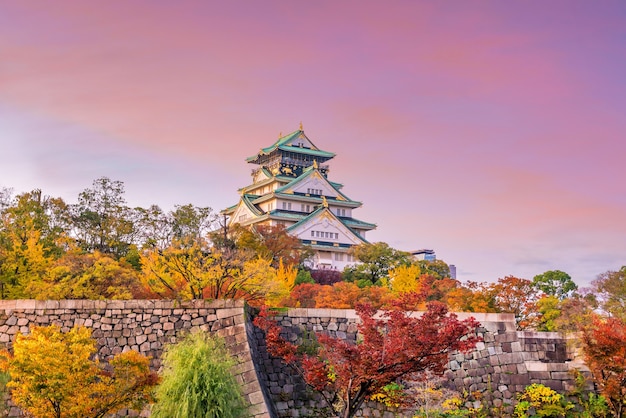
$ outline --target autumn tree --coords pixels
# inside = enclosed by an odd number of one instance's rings
[[[622,266],[620,270],[616,271],[608,271],[600,275],[592,283],[592,287],[600,303],[600,307],[606,312],[611,315],[626,320],[626,266]]]
[[[31,281],[41,277],[50,262],[62,254],[62,247],[67,243],[61,224],[61,213],[65,207],[62,200],[44,196],[39,189],[28,193],[21,194],[14,199],[12,204],[7,204],[0,214],[0,297],[19,298],[24,296],[23,289]]]
[[[533,285],[532,281],[525,279],[512,276],[507,276],[499,279],[493,287],[495,298],[495,304],[498,312],[511,313],[515,314],[516,325],[519,330],[525,329],[534,325],[538,318],[536,304],[539,295],[536,289]]]
[[[306,258],[310,257],[310,249],[302,244],[298,238],[288,233],[284,225],[269,226],[267,225],[254,225],[250,227],[243,227],[237,224],[234,228],[236,237],[236,244],[238,248],[252,250],[260,257],[271,261],[273,267],[277,267],[281,259],[286,266],[299,266]]]
[[[446,296],[446,302],[449,308],[454,311],[467,312],[478,312],[485,313],[498,311],[495,306],[495,292],[492,285],[482,282],[475,282],[469,281],[463,284],[460,284],[456,287],[448,292]]]
[[[97,251],[90,253],[85,253],[78,251],[69,251],[55,261],[50,263],[47,269],[38,280],[31,280],[24,289],[24,295],[29,298],[42,300],[49,299],[127,299],[136,298],[142,294],[142,287],[139,277],[139,272],[134,269],[132,265],[122,259],[118,260]]]
[[[139,409],[152,400],[151,391],[158,379],[155,373],[149,370],[149,359],[134,351],[118,354],[110,361],[110,370],[105,370],[93,357],[96,352],[95,340],[91,339],[91,331],[83,327],[73,328],[66,333],[61,333],[59,327],[53,325],[48,327],[33,327],[29,335],[18,334],[13,347],[14,352],[12,356],[5,352],[3,365],[10,374],[12,380],[7,384],[12,390],[12,399],[20,407],[33,416],[44,418],[101,418],[122,408],[132,408]]]
[[[569,274],[559,270],[550,270],[552,271],[547,271],[539,275],[534,276],[532,283],[535,288],[549,296],[552,296],[562,300],[569,297],[579,288],[574,282]]]
[[[351,281],[367,280],[373,284],[378,284],[382,278],[386,277],[389,271],[403,265],[407,265],[411,263],[410,254],[390,247],[389,245],[383,242],[379,242],[372,244],[368,243],[355,246],[351,248],[351,254],[360,262],[356,265],[347,267],[343,274]]]
[[[323,396],[327,405],[335,415],[344,418],[353,417],[367,398],[381,391],[384,386],[403,378],[415,377],[424,372],[443,373],[447,362],[449,353],[456,350],[465,351],[472,349],[478,340],[473,334],[479,324],[472,318],[460,322],[454,314],[450,314],[442,303],[432,302],[421,316],[415,316],[410,312],[398,309],[383,312],[381,317],[374,317],[376,311],[368,305],[359,305],[356,309],[361,321],[358,327],[361,339],[357,345],[322,333],[317,335],[319,349],[312,355],[300,353],[297,346],[285,340],[277,323],[269,318],[266,310],[254,320],[255,324],[266,332],[267,349],[271,355],[281,358],[298,371],[307,384]]]
[[[583,331],[583,350],[585,357],[585,363],[591,371],[600,392],[606,399],[615,417],[620,418],[626,415],[626,323],[620,318],[610,318],[606,319],[596,318],[592,326]]]
[[[206,299],[242,298],[250,302],[267,300],[272,303],[287,296],[295,284],[296,269],[279,264],[279,269],[272,268],[270,260],[263,259],[248,251],[227,248],[220,250],[197,243],[190,244],[173,245],[163,250],[154,248],[145,250],[141,256],[142,273],[141,279],[145,286],[161,298]]]

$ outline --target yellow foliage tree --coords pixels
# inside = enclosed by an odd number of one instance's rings
[[[278,267],[275,271],[275,276],[272,281],[273,285],[271,290],[266,297],[266,304],[270,306],[279,306],[283,300],[289,297],[291,290],[293,290],[298,271],[294,266],[286,265],[284,264],[282,259],[280,259]]]
[[[232,298],[243,298],[249,301],[268,301],[273,303],[287,296],[293,287],[297,273],[295,268],[280,263],[278,269],[273,268],[271,260],[259,257],[248,251],[227,249],[220,251],[214,248],[210,250],[204,249],[196,243],[189,246],[171,246],[163,250],[154,249],[143,253],[141,257],[142,271],[142,283],[153,292],[164,298],[198,299],[205,298],[215,299]]]
[[[400,294],[419,291],[419,279],[421,272],[420,266],[416,264],[412,264],[407,266],[399,266],[389,272],[389,280],[388,285],[394,294]]]
[[[133,269],[131,265],[123,261],[118,261],[97,251],[85,254],[75,250],[66,253],[60,258],[52,263],[50,267],[40,279],[30,281],[23,291],[26,297],[40,300],[55,299],[132,299],[133,291],[140,287],[137,271]]]
[[[10,373],[11,379],[7,386],[12,389],[12,399],[21,408],[31,415],[40,418],[100,418],[122,408],[140,408],[148,402],[152,401],[151,391],[158,381],[157,375],[149,370],[149,360],[138,353],[131,351],[117,355],[110,363],[112,371],[106,372],[96,360],[90,360],[96,352],[95,342],[91,337],[91,332],[88,328],[76,327],[63,334],[58,326],[53,325],[48,327],[33,327],[29,335],[18,334],[13,347],[14,351],[12,356],[5,352],[3,356],[4,360],[0,365]]]

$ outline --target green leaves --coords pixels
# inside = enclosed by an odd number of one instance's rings
[[[162,381],[156,392],[157,401],[152,410],[152,418],[198,418],[202,417],[227,418],[238,418],[246,416],[246,405],[239,386],[231,372],[234,362],[227,352],[222,339],[198,332],[186,336],[181,341],[168,347],[163,357],[163,366]]]

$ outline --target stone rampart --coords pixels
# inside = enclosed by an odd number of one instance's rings
[[[45,326],[56,323],[64,332],[75,326],[84,326],[92,329],[92,335],[97,341],[99,359],[109,361],[115,354],[134,349],[151,358],[151,368],[158,370],[161,365],[161,355],[166,344],[175,342],[182,331],[205,330],[221,336],[225,339],[227,348],[237,361],[233,373],[243,388],[244,394],[250,405],[251,415],[256,418],[265,418],[270,416],[256,372],[248,339],[243,301],[186,301],[182,302],[159,300],[101,301],[83,300],[41,301],[29,300],[1,300],[0,305],[0,342],[9,348],[18,332],[26,334],[31,326]],[[21,416],[18,408],[11,408],[9,416]],[[128,410],[119,415],[131,414]],[[150,415],[147,410],[141,415]]]
[[[451,356],[445,376],[444,385],[453,390],[470,394],[480,392],[478,396],[493,406],[508,409],[515,404],[515,395],[531,383],[540,383],[561,392],[573,389],[574,385],[573,369],[585,373],[589,371],[569,348],[566,340],[559,333],[516,332],[514,315],[510,314],[480,314],[456,313],[460,320],[472,316],[481,324],[476,333],[483,339],[470,353],[456,353]],[[316,412],[323,404],[322,400],[313,393],[307,391],[301,379],[276,359],[272,358],[266,353],[261,353],[256,365],[266,377],[272,400],[278,417],[316,416]],[[314,332],[325,332],[333,336],[352,341],[357,340],[357,326],[359,319],[354,310],[322,309],[290,309],[276,314],[275,318],[284,330],[284,337],[291,341],[300,343]],[[380,404],[368,403],[363,407],[362,416],[398,417],[403,415],[398,411],[387,411]],[[263,333],[257,329],[256,336],[259,345],[263,346]]]
[[[31,326],[59,325],[64,331],[78,325],[91,328],[98,345],[98,357],[105,362],[121,351],[134,350],[151,357],[151,368],[159,370],[164,346],[176,342],[180,332],[202,330],[222,336],[237,362],[233,373],[244,388],[244,393],[251,406],[250,411],[254,418],[320,416],[319,409],[324,404],[318,396],[309,390],[299,377],[278,359],[270,357],[266,352],[263,332],[253,326],[250,321],[253,312],[241,302],[225,301],[190,301],[184,302],[152,300],[105,301],[72,300],[56,301],[13,300],[0,302],[0,344],[10,347],[18,332],[28,333]],[[465,354],[457,353],[450,356],[445,383],[450,389],[470,393],[480,392],[481,397],[497,407],[515,404],[515,394],[531,383],[541,383],[560,391],[571,389],[574,383],[570,372],[575,369],[587,370],[569,349],[566,340],[556,333],[517,332],[512,314],[471,314],[459,313],[460,320],[471,315],[482,324],[477,333],[484,339],[472,352]],[[278,312],[276,318],[284,330],[284,335],[289,341],[302,342],[316,332],[325,332],[333,336],[351,341],[357,341],[357,326],[359,319],[354,310],[322,309],[289,309]],[[403,415],[398,411],[388,411],[380,404],[369,402],[362,409],[360,416],[398,417]],[[11,416],[20,416],[18,408],[11,408]],[[131,415],[130,411],[123,411],[121,415]]]

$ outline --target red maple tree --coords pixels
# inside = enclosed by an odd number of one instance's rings
[[[583,332],[583,349],[585,356],[585,362],[592,374],[600,392],[606,399],[615,416],[619,418],[626,415],[626,324],[623,320],[616,318],[601,319],[596,317],[592,326]]]
[[[384,386],[401,379],[417,378],[420,373],[429,372],[442,375],[450,352],[471,350],[480,339],[474,333],[479,324],[472,318],[461,321],[453,314],[449,314],[446,306],[438,302],[430,302],[423,314],[397,309],[382,311],[375,317],[377,311],[368,305],[358,305],[356,311],[361,320],[358,326],[359,340],[356,344],[321,333],[317,334],[318,346],[317,353],[312,355],[300,353],[297,346],[280,337],[282,330],[265,309],[254,321],[255,325],[265,331],[268,352],[273,356],[281,358],[301,375],[307,384],[319,392],[336,415],[345,418],[353,417],[366,399],[372,395],[380,392]]]

